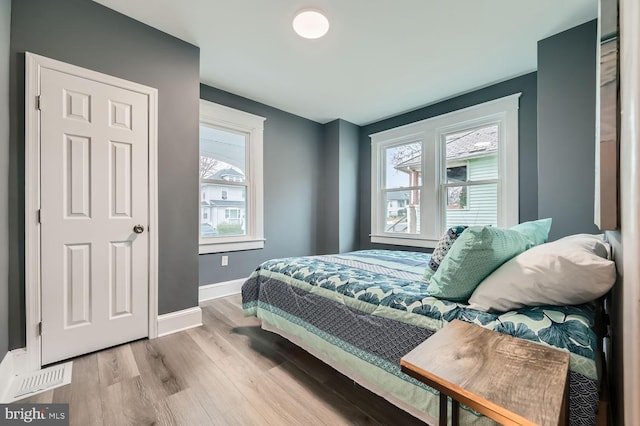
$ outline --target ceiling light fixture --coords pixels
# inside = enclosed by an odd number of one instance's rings
[[[329,22],[322,12],[315,10],[305,9],[307,10],[302,10],[297,13],[293,20],[293,28],[297,34],[304,38],[311,39],[316,39],[325,35],[329,29]]]

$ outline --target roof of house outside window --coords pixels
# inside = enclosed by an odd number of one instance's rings
[[[241,177],[243,181],[245,177],[243,173],[239,171],[232,168],[226,168],[221,170],[220,170],[213,174],[209,179],[220,180],[232,180],[228,178],[237,177]]]
[[[477,158],[496,153],[498,141],[498,125],[491,126],[453,134],[447,136],[447,161]],[[402,162],[395,166],[396,169],[409,173],[411,171],[420,170],[422,161],[420,153]]]

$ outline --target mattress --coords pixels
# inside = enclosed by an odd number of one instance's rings
[[[279,330],[286,336],[339,370],[399,406],[422,418],[438,418],[438,397],[436,391],[400,371],[400,358],[431,336],[436,331],[454,319],[470,322],[485,328],[570,352],[570,425],[594,425],[598,401],[598,381],[596,365],[597,338],[593,330],[595,311],[593,305],[531,307],[500,314],[491,314],[471,309],[463,304],[426,296],[427,283],[421,279],[430,255],[404,251],[366,250],[336,255],[287,258],[267,261],[257,268],[242,287],[243,313],[257,317],[272,330]],[[491,420],[463,406],[460,417],[462,424],[477,425],[494,424]]]

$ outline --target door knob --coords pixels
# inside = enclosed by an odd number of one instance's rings
[[[133,231],[138,234],[140,234],[144,232],[144,226],[140,225],[136,225],[133,227]]]

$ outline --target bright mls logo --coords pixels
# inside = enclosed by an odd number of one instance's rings
[[[0,404],[0,425],[23,425],[27,424],[47,426],[69,426],[69,404]]]

